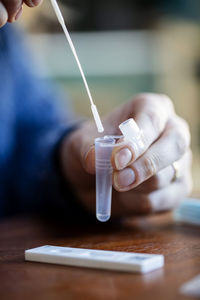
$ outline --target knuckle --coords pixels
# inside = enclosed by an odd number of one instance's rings
[[[174,111],[174,106],[172,101],[168,96],[164,94],[160,94],[162,101],[163,103],[164,101],[165,106],[166,106],[172,111]]]
[[[162,111],[159,111],[158,109],[151,107],[153,108],[147,110],[146,115],[156,135],[161,135],[159,134],[163,131],[165,124],[165,118],[162,117],[163,115]]]
[[[157,165],[158,157],[157,159],[156,155],[147,155],[149,156],[145,156],[143,160],[143,168],[144,176],[146,179],[152,177],[157,171]]]
[[[175,150],[178,155],[178,156],[182,156],[187,150],[189,146],[189,142],[185,134],[186,133],[181,130],[179,130],[176,132],[175,139]]]
[[[174,111],[174,105],[172,101],[166,94],[162,94],[146,93],[139,93],[135,98],[135,100],[144,103],[142,104],[147,104],[149,107],[149,103],[150,101],[152,105],[155,104],[161,103],[163,107],[163,103],[166,109],[166,107],[168,108],[172,111]]]
[[[138,102],[142,102],[142,103],[146,102],[147,98],[147,95],[149,94],[144,93],[140,93],[135,96],[135,101]]]
[[[190,141],[190,128],[188,122],[182,118],[177,116],[177,119],[179,123],[179,127],[180,126],[182,131],[186,133],[185,134],[188,138]]]
[[[180,124],[185,132],[187,132],[188,135],[190,135],[190,130],[189,125],[187,121],[180,117],[177,117],[179,122],[180,122]]]

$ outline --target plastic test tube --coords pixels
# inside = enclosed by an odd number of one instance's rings
[[[96,168],[96,216],[98,220],[102,222],[106,222],[110,218],[111,212],[111,208],[112,186],[112,173],[111,156],[113,148],[115,145],[116,139],[111,136],[106,136],[102,138],[95,138],[95,146]]]
[[[102,222],[106,222],[110,218],[111,212],[112,183],[112,174],[111,155],[114,147],[119,146],[125,142],[116,143],[117,139],[123,137],[127,140],[130,140],[135,143],[135,146],[141,143],[140,147],[144,146],[143,145],[140,136],[141,136],[141,132],[136,122],[132,119],[128,119],[119,125],[120,129],[124,136],[105,136],[100,138],[96,138],[95,141],[96,178],[96,216],[98,220]]]

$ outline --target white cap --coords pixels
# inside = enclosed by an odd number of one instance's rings
[[[121,123],[119,126],[120,129],[125,138],[129,139],[127,140],[133,140],[131,139],[137,138],[140,133],[140,130],[138,126],[134,120],[135,119],[131,118]]]

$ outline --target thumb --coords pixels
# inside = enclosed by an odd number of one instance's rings
[[[93,145],[91,146],[90,146],[88,151],[86,153],[84,157],[83,155],[83,166],[87,173],[88,172],[90,174],[95,174],[95,146]]]
[[[89,121],[85,123],[83,127],[82,127],[77,131],[76,136],[73,140],[74,140],[74,146],[76,153],[79,158],[81,162],[81,164],[85,171],[90,174],[95,174],[95,149],[94,142],[95,138],[99,135],[96,129],[94,122],[90,121]]]

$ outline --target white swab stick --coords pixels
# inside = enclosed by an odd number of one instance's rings
[[[87,93],[91,104],[91,108],[93,115],[98,131],[99,132],[103,132],[104,130],[101,120],[96,107],[94,103],[88,86],[84,73],[77,54],[74,46],[68,31],[64,21],[64,19],[61,12],[56,0],[51,0],[52,5],[55,12],[58,20],[61,25],[66,37],[71,49],[76,61],[82,77]]]

